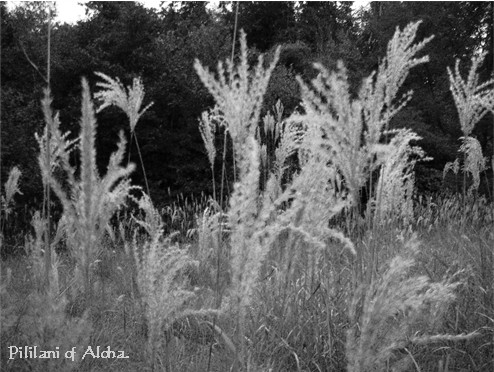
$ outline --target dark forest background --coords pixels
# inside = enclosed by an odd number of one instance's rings
[[[203,2],[180,2],[163,4],[159,10],[146,8],[136,2],[88,2],[86,19],[75,24],[53,24],[51,36],[51,86],[55,109],[59,111],[63,129],[77,135],[80,110],[81,76],[87,77],[94,92],[97,79],[95,70],[119,78],[126,86],[137,76],[142,77],[146,91],[144,106],[152,100],[154,104],[141,119],[136,129],[153,201],[161,206],[180,194],[188,196],[211,193],[212,185],[208,160],[198,128],[199,114],[213,105],[213,100],[195,73],[193,66],[195,57],[211,69],[231,55],[236,3],[221,3],[215,8]],[[423,137],[420,144],[433,160],[418,167],[417,184],[419,192],[435,192],[443,189],[442,170],[445,163],[456,158],[461,132],[457,114],[450,91],[446,67],[454,67],[456,57],[460,59],[466,75],[472,53],[489,52],[480,73],[485,80],[493,74],[493,2],[431,2],[372,2],[365,9],[353,10],[351,2],[239,2],[238,27],[246,32],[252,61],[261,53],[273,56],[276,46],[281,45],[281,58],[273,74],[265,100],[264,114],[280,99],[285,108],[284,115],[289,116],[299,105],[299,88],[295,78],[298,74],[306,81],[316,77],[312,62],[320,62],[332,69],[340,59],[346,64],[355,93],[361,80],[377,67],[396,28],[420,19],[419,38],[436,35],[423,52],[430,56],[430,62],[413,69],[403,88],[415,91],[412,101],[392,122],[393,127],[409,127]],[[22,194],[17,200],[26,210],[41,205],[42,187],[37,161],[38,147],[33,133],[41,133],[44,124],[40,104],[45,85],[47,50],[47,16],[45,3],[26,3],[10,11],[3,1],[0,5],[1,17],[1,178],[5,183],[10,168],[17,165],[23,173],[20,183]],[[127,118],[115,107],[98,113],[98,162],[102,167],[116,148],[119,130],[124,129],[130,138]],[[488,157],[493,154],[493,119],[489,113],[476,127],[474,133]],[[142,169],[137,165],[133,182],[144,186]],[[130,161],[141,164],[133,141],[130,148]],[[218,144],[223,139],[218,132]],[[218,178],[222,169],[218,165]]]

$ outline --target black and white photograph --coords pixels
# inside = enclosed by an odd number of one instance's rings
[[[494,360],[494,1],[0,1],[0,372],[493,372]]]

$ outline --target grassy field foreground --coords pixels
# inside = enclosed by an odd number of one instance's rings
[[[459,159],[445,168],[463,177],[463,195],[417,196],[414,191],[414,165],[427,157],[414,143],[419,137],[407,129],[389,130],[389,122],[406,104],[413,93],[398,94],[411,68],[428,60],[417,56],[430,38],[414,44],[418,22],[396,32],[377,71],[363,81],[358,97],[350,95],[345,68],[341,62],[334,73],[317,64],[320,73],[309,85],[300,80],[302,109],[285,119],[281,102],[261,119],[262,99],[278,57],[268,63],[261,58],[255,67],[248,66],[246,40],[242,34],[239,62],[219,64],[217,73],[211,73],[196,60],[196,71],[216,101],[216,106],[202,115],[199,126],[211,165],[214,195],[209,201],[182,201],[158,211],[147,194],[128,180],[135,165],[125,164],[126,141],[123,135],[103,177],[96,169],[96,116],[88,84],[83,80],[81,131],[76,139],[61,131],[57,114],[52,112],[49,90],[42,103],[46,124],[45,132],[37,136],[40,148],[39,162],[48,201],[55,196],[64,211],[59,221],[51,221],[48,206],[33,214],[33,231],[18,248],[23,254],[1,262],[1,311],[0,370],[11,371],[487,371],[494,370],[494,212],[492,203],[477,193],[480,175],[489,167],[471,133],[477,121],[494,107],[492,81],[479,84],[476,71],[484,56],[474,57],[467,80],[463,80],[458,67],[448,73],[464,136]],[[96,97],[102,103],[98,111],[115,104],[127,114],[133,136],[139,117],[151,106],[141,109],[145,89],[138,78],[128,87],[101,73]],[[235,184],[226,204],[224,178],[216,184],[214,167],[226,165],[215,156],[221,139],[232,142]],[[9,208],[18,189],[19,171],[13,169],[2,197],[2,219],[9,218]],[[73,151],[79,155],[78,166],[73,165]],[[365,188],[369,196],[364,203],[361,196]]]

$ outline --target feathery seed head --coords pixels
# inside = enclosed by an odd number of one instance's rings
[[[19,179],[22,174],[18,167],[15,166],[10,170],[8,178],[4,186],[5,190],[5,197],[6,205],[9,205],[13,198],[15,194],[19,194],[22,195],[22,193],[19,188]]]
[[[134,132],[137,123],[139,119],[153,104],[153,103],[148,104],[145,108],[141,110],[141,107],[145,93],[141,78],[134,78],[132,86],[128,86],[125,88],[118,78],[114,79],[100,72],[96,72],[94,73],[105,81],[95,84],[103,89],[95,93],[95,98],[99,99],[103,102],[96,112],[99,112],[108,107],[113,105],[118,107],[125,112],[129,120],[130,128],[131,132]]]
[[[217,105],[211,110],[203,112],[199,121],[199,128],[207,153],[211,168],[214,169],[214,162],[216,157],[215,136],[217,125],[223,125],[223,120],[220,114]]]
[[[201,80],[214,98],[219,109],[223,116],[226,127],[233,141],[235,154],[239,161],[243,154],[242,148],[250,135],[254,136],[257,127],[264,94],[267,88],[270,77],[279,57],[279,47],[276,51],[274,59],[266,70],[263,66],[263,56],[259,57],[257,65],[253,71],[249,71],[246,37],[245,33],[241,30],[240,45],[240,63],[236,66],[233,61],[227,60],[226,65],[226,73],[223,63],[218,63],[218,79],[196,59],[194,66]]]
[[[101,237],[106,233],[110,219],[116,211],[125,203],[131,189],[130,180],[125,178],[134,170],[133,163],[124,168],[120,166],[125,149],[125,141],[121,133],[117,152],[111,155],[107,171],[104,177],[99,176],[96,164],[96,121],[88,84],[86,80],[82,78],[82,114],[80,122],[80,178],[76,179],[76,169],[69,161],[69,155],[75,141],[67,141],[67,134],[60,134],[58,116],[54,117],[50,106],[51,100],[47,91],[43,103],[46,125],[43,137],[37,137],[42,153],[39,158],[40,166],[48,182],[63,205],[63,226],[67,239],[68,246],[76,261],[76,278],[80,279],[86,291],[90,291],[93,282],[91,278],[91,269],[100,248]],[[65,173],[68,187],[62,185],[49,169],[59,164]],[[50,164],[46,164],[46,158],[50,158]],[[50,151],[50,157],[46,156],[46,151]],[[48,150],[48,140],[50,145]]]
[[[5,196],[1,195],[1,201],[0,205],[5,214],[5,218],[7,218],[12,210],[11,208],[15,194],[23,195],[19,188],[19,179],[22,174],[18,167],[14,166],[10,171],[7,181],[4,185],[5,191]]]
[[[486,52],[472,58],[472,64],[466,81],[461,77],[459,66],[460,61],[457,58],[454,71],[447,67],[450,83],[450,87],[455,103],[458,112],[461,128],[465,137],[469,136],[473,130],[476,123],[479,122],[486,113],[494,109],[494,78],[488,81],[479,85],[479,75],[477,71],[485,58]]]
[[[371,172],[384,162],[381,139],[384,130],[393,116],[406,105],[411,96],[411,92],[406,93],[398,103],[394,103],[396,94],[409,73],[410,68],[427,61],[427,57],[413,58],[431,38],[426,39],[419,43],[412,44],[420,22],[408,25],[402,32],[398,28],[393,38],[389,43],[386,57],[382,61],[377,72],[370,75],[364,82],[361,88],[358,99],[351,99],[346,69],[340,61],[336,72],[330,73],[320,64],[314,65],[320,72],[312,82],[312,87],[305,85],[299,78],[305,115],[296,115],[292,119],[302,121],[309,129],[305,135],[307,145],[312,145],[312,150],[302,144],[302,150],[306,153],[320,154],[322,150],[327,153],[327,161],[334,165],[343,176],[344,181],[355,205],[359,201],[358,193]]]
[[[350,308],[350,317],[354,325],[347,332],[347,340],[346,351],[348,359],[348,371],[374,371],[386,370],[396,351],[407,346],[411,337],[415,335],[416,329],[434,329],[439,323],[441,316],[455,297],[454,292],[459,283],[450,279],[437,283],[432,283],[426,276],[413,276],[412,271],[418,251],[418,243],[415,235],[405,243],[407,257],[398,256],[391,260],[389,267],[381,277],[362,287],[356,291],[353,302]],[[363,304],[362,315],[358,314],[357,308],[359,303]],[[428,338],[425,336],[420,339],[425,342]],[[399,363],[396,359],[391,363]]]

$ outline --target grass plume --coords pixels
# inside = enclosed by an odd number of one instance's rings
[[[102,89],[95,93],[94,97],[103,102],[96,112],[100,112],[104,109],[110,106],[116,106],[122,110],[127,116],[129,121],[131,136],[131,143],[134,136],[144,176],[146,187],[146,192],[150,195],[149,187],[145,169],[138,141],[135,135],[135,128],[140,117],[153,105],[153,101],[141,110],[141,106],[144,98],[144,87],[140,78],[134,78],[132,86],[125,88],[118,78],[114,79],[100,72],[94,73],[103,80],[95,84]]]
[[[478,189],[480,182],[480,174],[486,167],[486,161],[483,156],[481,147],[477,139],[471,136],[471,134],[476,124],[489,112],[494,110],[494,78],[479,84],[479,74],[477,70],[482,64],[487,53],[482,53],[471,58],[471,66],[466,80],[463,79],[460,72],[460,62],[458,58],[453,72],[449,67],[447,68],[450,84],[450,88],[458,113],[461,128],[463,135],[460,139],[462,142],[459,151],[463,153],[463,167],[460,168],[463,172],[463,191],[465,199],[466,187],[466,176],[469,172],[472,176],[473,182],[468,191],[469,194]],[[443,177],[450,170],[458,170],[458,166],[453,163],[446,163],[443,173]]]
[[[126,143],[121,132],[117,151],[111,155],[105,177],[99,175],[96,163],[96,149],[95,145],[96,127],[96,121],[87,81],[82,79],[82,115],[80,123],[81,129],[79,137],[80,163],[80,178],[76,178],[76,168],[70,164],[69,157],[72,142],[67,140],[67,136],[61,134],[58,128],[58,115],[52,122],[56,124],[52,130],[51,142],[56,156],[51,157],[54,163],[49,165],[41,163],[44,157],[40,157],[40,164],[44,174],[50,176],[49,183],[62,204],[63,208],[63,220],[69,249],[77,262],[76,273],[77,282],[84,287],[84,292],[88,295],[92,294],[93,280],[92,269],[100,252],[100,242],[106,231],[110,219],[117,210],[125,203],[131,189],[130,181],[126,178],[134,169],[133,163],[124,168],[120,166],[123,159]],[[54,167],[57,162],[63,170],[67,187],[51,174],[46,167]],[[44,108],[46,117],[53,117],[49,104],[51,100],[45,99]],[[41,151],[46,151],[42,137],[39,141]]]

